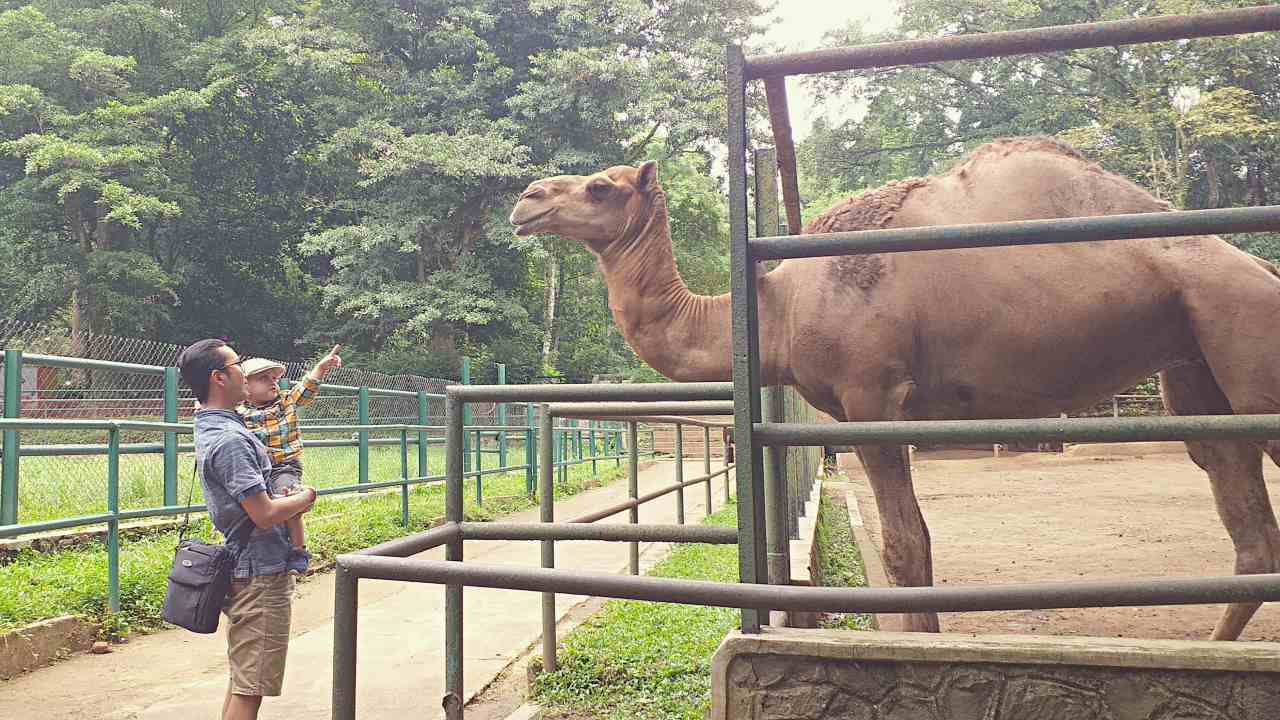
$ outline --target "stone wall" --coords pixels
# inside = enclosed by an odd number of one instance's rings
[[[815,720],[823,718],[851,720],[1280,720],[1280,643],[1224,643],[1017,636],[974,636],[776,629],[757,635],[731,634],[718,650],[712,668],[713,720]]]

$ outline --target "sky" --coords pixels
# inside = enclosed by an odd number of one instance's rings
[[[777,0],[777,6],[769,17],[780,20],[765,36],[764,40],[780,46],[786,51],[797,51],[819,49],[825,32],[845,26],[850,20],[861,20],[869,31],[880,31],[892,28],[896,23],[896,0],[793,0]],[[799,78],[789,76],[787,83],[794,139],[798,142],[808,135],[817,111],[813,97],[801,88]],[[852,107],[834,112],[838,115],[854,112]]]

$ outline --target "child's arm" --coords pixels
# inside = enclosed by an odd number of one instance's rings
[[[286,397],[286,403],[301,406],[307,405],[314,401],[317,396],[319,387],[330,370],[342,367],[342,362],[339,353],[342,345],[335,345],[331,351],[305,376],[302,381],[293,385]]]

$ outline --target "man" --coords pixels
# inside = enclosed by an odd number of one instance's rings
[[[292,546],[284,523],[310,509],[317,498],[314,488],[305,487],[290,496],[274,498],[266,491],[271,465],[265,446],[248,431],[234,408],[246,398],[247,382],[242,366],[245,360],[222,340],[206,339],[189,346],[178,359],[179,370],[201,405],[194,419],[196,461],[204,498],[213,523],[237,557],[232,584],[224,610],[228,618],[228,651],[230,681],[222,712],[222,720],[256,720],[263,697],[281,695],[288,643],[294,581],[285,564]]]

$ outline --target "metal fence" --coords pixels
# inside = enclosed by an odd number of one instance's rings
[[[366,486],[374,475],[398,476],[398,429],[402,424],[434,428],[412,433],[411,444],[418,448],[411,458],[409,477],[443,477],[443,457],[429,452],[430,445],[443,445],[443,395],[404,387],[369,387],[324,383],[315,402],[300,410],[307,454],[307,482],[326,492],[345,487],[350,480]],[[18,425],[4,434],[0,454],[0,526],[29,525],[103,513],[106,507],[105,476],[109,453],[109,428],[101,425],[51,423],[25,426],[25,436],[18,435]],[[102,407],[91,408],[82,418],[41,411],[41,400],[29,401],[21,381],[33,371],[92,372],[138,388],[159,386],[159,412],[140,412],[122,396],[111,408],[116,420],[175,423],[190,420],[192,405],[188,389],[179,386],[177,368],[5,351],[3,367],[4,420],[104,420]],[[158,432],[150,425],[122,426],[120,503],[131,510],[178,505],[179,487],[191,483],[192,445],[179,443],[177,432]],[[468,416],[466,471],[480,470],[477,476],[524,471],[531,493],[534,482],[530,436],[537,428],[536,405],[487,403]],[[572,465],[609,459],[620,462],[620,426],[576,425],[558,428],[554,448],[564,473]],[[414,378],[403,385],[442,385],[446,382]],[[290,368],[298,378],[307,370],[295,362]],[[477,502],[483,498],[483,481],[476,482]],[[470,362],[463,361],[463,380],[469,379]],[[647,432],[648,448],[653,448],[652,433]],[[297,380],[281,380],[284,388]]]
[[[1007,440],[1120,441],[1280,438],[1280,415],[808,424],[770,421],[770,399],[761,397],[756,289],[756,265],[763,260],[869,253],[1243,232],[1280,228],[1280,207],[1197,211],[775,237],[748,238],[746,91],[749,80],[765,79],[783,171],[783,204],[793,208],[791,232],[799,232],[794,160],[785,113],[785,76],[792,75],[1280,30],[1280,6],[913,41],[747,59],[739,46],[728,48],[728,105],[733,343],[733,383],[534,388],[451,387],[446,390],[448,454],[445,526],[361,554],[339,556],[336,592],[333,718],[355,718],[358,582],[365,578],[443,584],[446,588],[446,717],[463,718],[463,586],[478,586],[741,608],[743,632],[758,633],[772,610],[916,613],[1177,604],[1264,602],[1280,600],[1280,573],[1197,579],[1022,584],[985,587],[912,587],[853,589],[770,585],[768,504],[785,513],[778,494],[770,496],[765,457],[766,448],[923,442],[999,442]],[[569,402],[598,401],[667,402],[720,401],[733,399],[737,459],[739,584],[715,583],[556,570],[475,565],[463,562],[464,542],[475,532],[462,520],[463,416],[468,403],[498,401]],[[582,531],[557,525],[544,513],[544,524],[511,531],[510,538],[581,539]],[[704,541],[678,526],[646,529],[648,539],[677,541]],[[446,562],[415,560],[406,556],[445,544]],[[622,532],[600,532],[594,539],[632,540]]]

